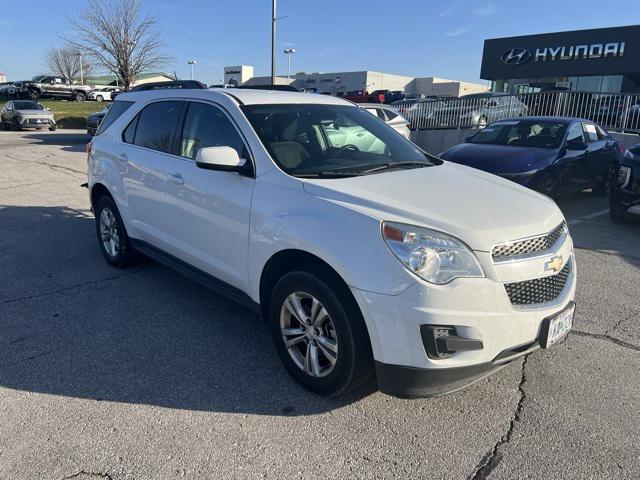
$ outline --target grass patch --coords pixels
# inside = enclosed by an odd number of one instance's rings
[[[86,117],[91,113],[103,110],[106,104],[105,102],[86,101],[81,103],[72,101],[56,100],[40,100],[39,103],[48,108],[54,113],[55,118],[58,128],[75,129],[86,129]],[[8,99],[4,98],[0,98],[0,110]]]

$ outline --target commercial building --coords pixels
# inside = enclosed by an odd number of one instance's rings
[[[640,92],[640,25],[605,28],[493,39],[485,40],[481,71],[481,78],[492,81],[492,91],[512,93],[526,93],[557,89],[609,93],[633,93]]]
[[[85,80],[85,84],[95,87],[110,86],[121,86],[121,81],[119,81],[115,75],[105,75],[103,76],[97,76],[87,77]],[[175,80],[167,74],[155,72],[156,73],[148,73],[139,75],[137,79],[132,84],[132,86],[153,82],[168,81]]]
[[[0,73],[0,83],[5,83],[7,82],[6,78],[6,74],[2,73]]]
[[[410,94],[449,96],[454,97],[467,94],[484,92],[488,90],[487,86],[468,82],[464,82],[435,77],[424,77],[416,78],[407,76],[371,71],[354,71],[350,72],[314,73],[301,73],[293,75],[289,78],[280,76],[276,77],[276,84],[285,85],[289,84],[299,89],[319,93],[339,95],[357,91],[366,91],[370,92],[383,89],[404,91]],[[253,77],[253,67],[245,66],[235,66],[233,67],[225,67],[225,83],[232,84],[235,79],[240,85],[247,86],[272,84],[271,76]]]

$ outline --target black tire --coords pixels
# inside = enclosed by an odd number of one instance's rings
[[[610,168],[607,174],[599,183],[592,187],[592,193],[597,196],[607,196],[610,191],[612,178],[612,174],[613,170]]]
[[[57,127],[57,125],[53,125],[49,127],[49,131],[56,131]]]
[[[309,267],[288,273],[279,280],[273,290],[269,304],[269,318],[270,328],[276,349],[282,361],[289,372],[300,385],[314,393],[325,396],[336,396],[345,394],[362,385],[373,378],[374,368],[370,341],[364,320],[358,306],[349,290],[335,273],[326,268],[318,266]],[[325,376],[319,377],[308,374],[294,361],[285,344],[281,330],[281,313],[286,299],[295,292],[301,292],[313,296],[324,306],[334,330],[338,353],[332,370]],[[313,341],[306,341],[307,349],[310,342],[316,345]],[[297,348],[305,349],[304,344]]]
[[[116,205],[112,198],[108,196],[103,196],[96,204],[95,213],[95,220],[97,240],[101,251],[107,262],[114,267],[119,268],[123,268],[134,263],[137,258],[135,252],[131,246],[127,233]],[[113,254],[107,250],[103,240],[103,232],[101,232],[101,217],[105,211],[110,211],[114,218],[113,226],[115,226],[115,232],[118,236],[118,245],[117,252]]]
[[[556,187],[556,182],[551,174],[547,173],[540,178],[537,183],[535,190],[551,198],[557,198]]]
[[[75,101],[80,103],[85,102],[86,98],[87,98],[85,94],[82,92],[75,92],[73,97]]]
[[[629,223],[630,220],[619,207],[614,201],[612,197],[610,197],[609,206],[609,215],[611,220],[615,223]]]

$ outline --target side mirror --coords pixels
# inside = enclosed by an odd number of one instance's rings
[[[587,146],[585,142],[584,141],[574,140],[570,140],[572,141],[567,141],[566,146],[568,150],[573,150],[577,151],[582,150],[586,150]]]
[[[224,171],[238,171],[245,165],[246,160],[240,158],[236,150],[227,146],[217,146],[213,147],[207,147],[199,149],[196,155],[196,165],[200,168],[211,170]]]

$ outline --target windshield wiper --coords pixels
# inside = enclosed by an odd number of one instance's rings
[[[296,177],[301,178],[346,178],[356,176],[361,176],[363,172],[347,171],[323,171],[318,173],[300,174],[295,174]]]
[[[416,166],[417,167],[426,167],[434,165],[428,162],[418,161],[400,161],[402,162],[386,163],[370,169],[364,170],[359,173],[366,174],[373,173],[385,170],[389,170],[397,168]]]

